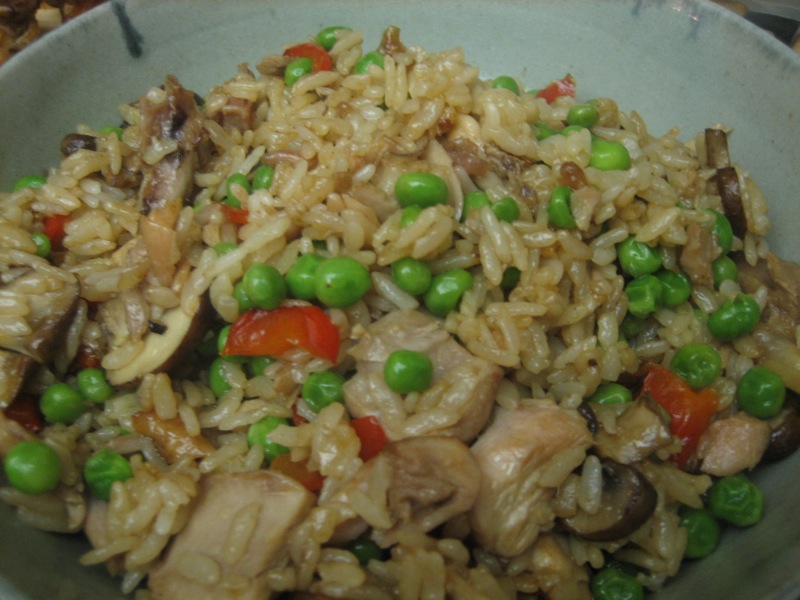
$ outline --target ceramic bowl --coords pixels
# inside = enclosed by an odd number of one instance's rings
[[[184,85],[201,93],[232,75],[241,62],[257,63],[264,54],[277,52],[283,43],[300,40],[330,24],[346,24],[365,31],[365,45],[376,44],[386,25],[400,26],[404,42],[438,51],[462,45],[470,62],[480,67],[484,76],[512,74],[533,86],[571,73],[577,80],[580,97],[610,96],[626,111],[638,110],[656,135],[678,126],[686,139],[718,122],[735,128],[730,143],[733,160],[747,168],[770,202],[773,228],[769,236],[772,247],[785,258],[800,260],[800,203],[797,196],[800,189],[800,57],[736,15],[702,0],[353,0],[169,0],[113,0],[45,36],[0,68],[0,189],[9,189],[18,176],[38,171],[58,161],[58,142],[80,122],[99,126],[117,121],[116,105],[163,81],[166,73],[176,74]],[[795,476],[800,468],[800,453],[785,461],[762,469],[754,476],[766,495],[766,515],[758,526],[744,530],[726,529],[720,548],[707,559],[690,564],[656,596],[657,600],[699,598],[795,600],[800,592],[800,484]],[[111,600],[124,597],[102,568],[83,569],[76,561],[88,545],[76,537],[39,533],[17,522],[8,506],[0,506],[0,597],[6,600],[60,599]]]

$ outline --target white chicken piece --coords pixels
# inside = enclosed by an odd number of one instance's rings
[[[623,464],[630,464],[639,462],[645,459],[661,447],[667,446],[673,443],[673,438],[670,432],[668,422],[662,415],[655,403],[642,400],[637,400],[628,406],[624,412],[616,419],[615,426],[613,433],[601,427],[596,433],[595,442],[598,453],[601,457],[607,457]]]
[[[542,530],[550,529],[555,519],[551,501],[558,487],[574,468],[583,462],[586,449],[592,444],[592,438],[584,420],[577,411],[561,408],[550,399],[538,400],[514,410],[497,409],[494,420],[471,449],[478,462],[482,477],[481,490],[470,514],[471,527],[480,545],[495,553],[505,557],[517,556],[533,544]]]
[[[290,529],[304,518],[313,504],[315,497],[297,482],[277,472],[262,470],[254,472],[218,473],[202,478],[197,502],[185,527],[174,538],[163,559],[150,570],[149,581],[153,600],[172,600],[178,598],[191,598],[195,600],[262,600],[270,597],[271,589],[266,577],[267,570],[280,564],[288,558],[287,538]]]
[[[379,488],[382,499],[380,510],[353,519],[340,525],[334,535],[334,543],[342,543],[361,535],[369,526],[373,526],[373,537],[381,546],[389,546],[397,541],[397,531],[408,530],[426,533],[455,517],[464,514],[473,507],[480,485],[480,472],[473,456],[465,444],[451,437],[425,436],[388,443],[381,453],[365,463],[352,479],[346,483],[332,500],[362,506],[369,504],[368,495],[376,493],[375,487]]]
[[[740,412],[730,416],[713,422],[700,438],[697,451],[700,461],[700,470],[708,474],[721,477],[735,474],[747,469],[751,469],[758,465],[769,443],[771,431],[768,423],[744,413]]]
[[[532,557],[532,569],[541,588],[547,595],[548,600],[592,600],[592,595],[589,588],[589,574],[586,568],[578,565],[572,557],[567,547],[565,538],[549,533],[539,537],[534,546]]]
[[[438,435],[453,436],[466,443],[473,441],[488,420],[503,373],[502,368],[472,354],[451,338],[440,322],[417,311],[405,310],[389,314],[369,327],[359,342],[349,352],[356,360],[356,373],[344,386],[345,404],[353,417],[376,416],[381,423],[389,439],[394,440],[423,435]],[[426,354],[432,362],[434,371],[432,385],[420,393],[413,407],[409,408],[402,395],[390,390],[383,377],[384,365],[391,352],[401,349],[413,350]]]

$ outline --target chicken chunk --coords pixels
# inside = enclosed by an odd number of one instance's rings
[[[639,462],[643,460],[660,448],[673,443],[673,438],[670,432],[668,419],[662,416],[663,410],[654,403],[642,399],[630,404],[614,423],[614,431],[610,432],[603,428],[598,431],[595,438],[598,454],[603,457],[611,458],[619,463],[628,464]],[[598,409],[607,408],[602,406]]]
[[[558,487],[574,468],[582,462],[592,439],[585,421],[577,411],[561,408],[550,400],[538,400],[514,410],[498,409],[493,422],[471,449],[478,463],[482,477],[481,489],[470,515],[470,521],[475,535],[481,545],[502,556],[511,557],[518,555],[535,542],[541,531],[551,528],[555,519],[551,501]]]
[[[701,461],[700,470],[713,476],[726,476],[735,474],[746,469],[752,469],[760,462],[769,443],[771,431],[768,423],[741,412],[713,422],[700,439],[698,446],[698,457]]]
[[[503,375],[501,368],[473,355],[456,342],[436,319],[415,311],[407,310],[390,314],[373,324],[350,353],[356,360],[356,374],[344,386],[346,406],[354,417],[373,415],[379,419],[390,440],[423,435],[440,435],[453,436],[466,443],[472,441],[485,425],[494,402],[494,397]],[[430,358],[434,369],[433,384],[421,393],[412,408],[408,406],[401,395],[391,390],[383,378],[384,363],[392,351],[406,349],[424,353]]]
[[[578,565],[572,557],[566,545],[565,539],[554,534],[545,534],[538,539],[533,548],[532,565],[534,573],[542,591],[546,593],[548,600],[591,600],[593,596],[589,589],[589,575],[586,568]]]
[[[353,506],[362,505],[359,500],[373,496],[377,487],[384,506],[373,515],[362,515],[353,521],[344,524],[336,533],[336,542],[343,542],[361,534],[369,525],[373,527],[373,538],[383,546],[392,545],[396,540],[397,531],[404,530],[427,532],[457,516],[464,514],[472,508],[480,486],[480,473],[475,460],[466,445],[451,437],[426,436],[391,442],[375,457],[366,463],[335,497],[333,501],[348,502]]]
[[[258,471],[239,473],[217,473],[202,479],[196,505],[185,527],[174,539],[165,556],[150,570],[149,581],[153,600],[171,600],[177,598],[191,598],[195,600],[261,600],[270,597],[271,589],[265,575],[267,570],[283,563],[289,557],[286,543],[289,530],[306,516],[314,501],[314,496],[294,480],[273,471]]]

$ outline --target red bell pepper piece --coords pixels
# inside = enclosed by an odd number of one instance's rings
[[[551,103],[557,98],[561,96],[566,96],[575,97],[575,79],[569,74],[560,80],[554,81],[536,93],[536,97],[545,99],[549,105]]]
[[[50,241],[52,247],[55,248],[60,247],[65,234],[65,226],[69,219],[66,215],[55,214],[44,218],[43,224],[44,228],[44,232]]]
[[[239,226],[247,224],[249,219],[249,211],[244,208],[239,208],[221,203],[221,209],[231,223]]]
[[[316,356],[336,364],[339,352],[340,342],[339,330],[321,308],[314,306],[284,306],[273,310],[255,309],[244,312],[232,325],[222,355],[259,356],[279,357],[291,349],[302,348]]]
[[[275,471],[280,472],[294,479],[311,492],[316,493],[322,489],[325,480],[324,476],[317,471],[309,470],[305,461],[293,461],[290,454],[282,454],[273,458],[270,464],[270,468]]]
[[[350,420],[350,425],[355,431],[361,443],[361,447],[359,452],[359,456],[364,462],[380,453],[388,442],[388,439],[378,419],[374,416],[367,416]]]
[[[309,42],[296,45],[289,48],[284,51],[285,56],[293,58],[310,58],[312,62],[312,72],[329,71],[333,69],[333,60],[329,53],[319,44]]]
[[[642,388],[642,393],[647,393],[671,415],[671,432],[681,440],[682,448],[680,452],[672,455],[671,458],[680,468],[684,468],[688,460],[695,449],[702,434],[706,431],[718,407],[718,395],[712,388],[704,388],[696,392],[678,375],[659,365],[650,364],[645,367],[645,377]]]
[[[28,394],[24,394],[17,397],[4,411],[6,417],[15,421],[29,431],[35,433],[43,430],[43,418],[38,406],[38,402],[36,398]]]

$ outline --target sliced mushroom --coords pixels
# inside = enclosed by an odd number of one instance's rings
[[[8,407],[22,390],[25,383],[35,367],[36,363],[31,357],[11,351],[0,349],[0,409],[4,409]]]
[[[705,138],[707,158],[709,166],[716,169],[716,183],[723,206],[723,211],[731,224],[734,234],[741,238],[747,232],[747,222],[740,190],[739,179],[735,167],[731,166],[726,133],[722,130],[713,128],[705,129]]]
[[[186,358],[206,330],[210,309],[210,303],[207,297],[202,296],[193,315],[189,314],[179,307],[167,311],[160,322],[165,328],[162,333],[150,332],[144,338],[142,351],[128,364],[116,369],[108,369],[107,376],[110,383],[116,386],[134,382],[149,373],[166,372],[180,365]]]
[[[655,510],[658,495],[648,480],[637,470],[630,466],[621,464],[609,459],[601,460],[603,474],[602,499],[599,504],[599,510],[593,514],[579,508],[575,515],[560,520],[561,525],[569,532],[590,541],[614,541],[630,535],[645,523]]]
[[[769,422],[771,432],[769,442],[763,456],[765,461],[776,461],[785,458],[800,448],[800,395],[788,388],[784,408],[781,413]]]
[[[190,435],[181,419],[177,417],[172,419],[160,419],[155,412],[138,412],[131,416],[132,426],[136,432],[153,440],[156,448],[161,456],[170,464],[181,458],[187,457],[200,458],[206,456],[215,450],[214,445],[207,439],[201,435]]]

